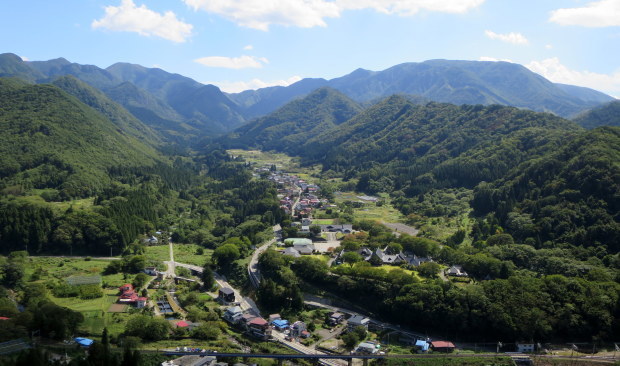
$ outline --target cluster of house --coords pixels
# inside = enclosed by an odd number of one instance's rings
[[[369,248],[363,247],[357,251],[365,261],[375,264],[388,265],[395,265],[408,264],[416,267],[426,262],[433,262],[432,258],[428,257],[420,257],[413,253],[405,252],[401,252],[394,254],[388,254],[387,247],[383,249],[379,248],[373,251]],[[337,263],[341,262],[341,258],[345,251],[343,249],[336,260]]]
[[[144,308],[148,300],[148,297],[139,296],[135,290],[132,284],[125,284],[119,287],[120,294],[118,302],[124,304],[133,304],[137,308]]]
[[[332,232],[336,233],[349,234],[353,232],[353,228],[352,224],[322,224],[316,226],[320,226],[321,232]],[[298,232],[303,233],[310,233],[310,227],[313,222],[311,218],[302,218],[302,220],[297,222],[293,222],[291,225],[298,228]]]
[[[246,331],[249,334],[259,339],[268,340],[271,336],[272,329],[269,325],[269,322],[262,317],[253,315],[245,312],[238,306],[233,306],[226,309],[223,316],[225,320],[232,324],[240,327]]]

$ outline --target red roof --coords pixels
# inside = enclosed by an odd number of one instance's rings
[[[0,317],[0,320],[10,320],[10,318],[6,317]]]
[[[188,327],[189,325],[188,323],[182,320],[176,323],[177,328],[178,327]]]
[[[248,323],[251,324],[257,325],[261,326],[269,324],[268,323],[265,319],[258,317],[253,319]]]
[[[446,341],[434,341],[430,343],[433,348],[455,348],[454,344],[452,342]]]
[[[141,301],[147,301],[147,297],[138,297],[138,300]]]

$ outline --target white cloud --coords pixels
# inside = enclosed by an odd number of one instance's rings
[[[515,62],[509,59],[502,59],[491,57],[486,56],[482,56],[477,60],[481,61],[485,61],[500,62],[508,62],[513,63]]]
[[[28,58],[24,56],[19,56],[22,60],[22,61],[26,62],[29,61],[29,58]]]
[[[620,69],[611,74],[601,74],[585,70],[583,71],[572,70],[562,64],[558,58],[554,57],[540,61],[533,61],[525,66],[532,71],[537,73],[554,82],[582,86],[587,87],[605,92],[609,94],[616,95],[620,94]]]
[[[485,30],[485,35],[489,38],[493,40],[499,40],[503,42],[511,43],[513,44],[524,45],[528,44],[528,39],[520,33],[512,32],[504,34],[500,34],[489,30]]]
[[[553,45],[549,44],[545,45],[545,48],[548,49],[552,49],[553,47]]]
[[[245,45],[247,46],[243,47],[243,50],[253,50],[253,46],[251,45]]]
[[[242,26],[267,31],[271,24],[309,28],[317,26],[326,26],[324,17],[339,17],[339,10],[335,3],[321,0],[201,0],[183,0],[186,4],[195,10],[201,10],[219,15]]]
[[[550,16],[549,21],[562,25],[574,25],[588,27],[601,27],[620,26],[620,0],[600,0],[602,1],[590,2],[583,7],[573,8],[563,8],[552,11]]]
[[[182,0],[191,8],[217,14],[242,26],[266,31],[273,24],[306,28],[318,26],[326,26],[325,18],[338,18],[343,10],[352,10],[370,9],[386,14],[413,15],[422,10],[452,13],[463,13],[482,4],[485,0],[358,0],[220,0]]]
[[[413,15],[423,10],[430,11],[452,13],[464,13],[481,5],[486,0],[444,0],[440,1],[434,0],[335,0],[341,10],[368,9],[372,9],[379,12],[387,14],[397,14],[406,16]]]
[[[235,57],[213,56],[205,57],[194,60],[196,62],[208,67],[214,67],[235,69],[252,68],[261,68],[265,64],[269,62],[267,58],[261,57],[259,58],[252,56],[243,55],[239,57]]]
[[[218,86],[222,91],[230,93],[236,93],[252,89],[252,90],[262,88],[273,86],[287,86],[296,82],[302,79],[300,76],[293,76],[285,80],[268,81],[264,81],[259,79],[253,79],[249,81],[239,81],[233,82],[227,81],[213,82],[209,82],[206,84],[213,84]]]
[[[185,42],[187,38],[191,36],[193,26],[178,20],[176,16],[172,11],[168,11],[163,14],[158,13],[149,9],[145,5],[137,6],[130,0],[122,0],[120,7],[110,6],[105,7],[105,14],[100,20],[95,20],[91,23],[92,28],[101,28],[116,31],[120,31],[135,32],[144,36],[155,36],[179,43]]]

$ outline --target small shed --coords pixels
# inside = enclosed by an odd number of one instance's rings
[[[185,328],[189,327],[189,323],[185,322],[187,321],[182,320],[180,321],[175,324],[177,326],[175,327],[181,328]]]
[[[447,341],[432,341],[431,344],[432,350],[438,352],[451,352],[455,350],[456,349],[455,345],[451,342]]]

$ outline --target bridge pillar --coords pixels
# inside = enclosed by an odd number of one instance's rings
[[[368,366],[368,360],[369,359],[365,358],[363,360],[363,366]]]
[[[282,366],[283,364],[284,359],[280,358],[278,358],[277,361],[278,366]]]
[[[350,358],[346,361],[348,362],[348,366],[352,366],[353,364],[353,358]]]

